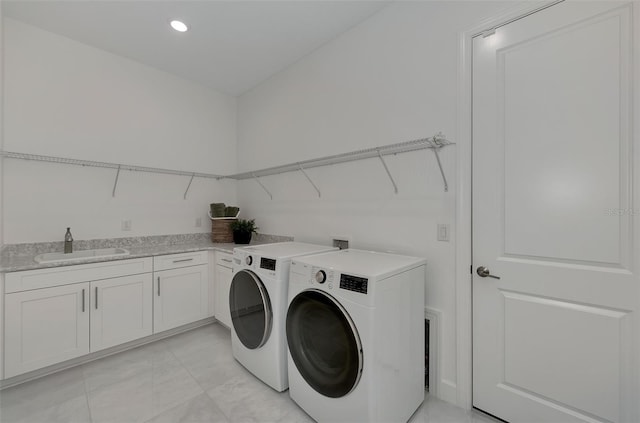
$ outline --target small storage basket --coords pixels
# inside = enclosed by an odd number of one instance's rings
[[[233,232],[231,228],[231,224],[236,221],[239,214],[239,210],[235,217],[212,217],[210,212],[209,216],[212,222],[211,240],[215,243],[233,243]]]
[[[237,219],[216,219],[212,221],[212,227],[211,238],[212,242],[217,243],[233,243],[233,233],[231,229],[231,223]]]

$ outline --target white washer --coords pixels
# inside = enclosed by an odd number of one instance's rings
[[[284,325],[287,306],[287,297],[289,270],[292,257],[337,250],[332,247],[296,242],[284,242],[256,246],[240,247],[234,248],[233,267],[234,275],[230,287],[229,300],[232,323],[232,348],[234,357],[246,368],[265,383],[280,392],[288,389],[285,330]]]
[[[419,258],[351,249],[294,259],[290,267],[289,305],[286,320],[290,397],[317,422],[406,422],[424,400],[424,297],[426,260]]]

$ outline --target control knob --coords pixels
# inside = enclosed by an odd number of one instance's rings
[[[246,257],[245,260],[246,265],[250,266],[252,264],[253,260],[252,255],[251,257],[250,255]]]
[[[326,275],[325,271],[321,270],[319,270],[315,275],[315,281],[321,284],[325,282],[326,280]]]

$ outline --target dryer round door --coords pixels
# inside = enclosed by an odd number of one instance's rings
[[[345,309],[335,298],[319,290],[309,289],[298,294],[290,303],[287,314],[286,323],[287,341],[291,357],[302,377],[315,390],[326,397],[337,398],[347,395],[356,387],[362,374],[363,362],[362,345],[354,323]]]
[[[249,349],[257,349],[264,345],[269,338],[272,326],[272,309],[268,293],[260,278],[253,272],[246,270],[240,270],[233,277],[230,288],[229,301],[230,311],[233,327],[237,336],[244,346]]]

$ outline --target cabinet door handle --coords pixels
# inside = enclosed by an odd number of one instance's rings
[[[157,294],[159,297],[161,293],[160,288],[160,278],[158,275],[157,280]]]
[[[95,309],[98,309],[98,287],[95,287]]]
[[[186,259],[174,260],[173,259],[173,263],[177,263],[184,262],[192,261],[195,259],[191,258]]]
[[[85,289],[82,289],[82,311],[84,314],[85,310]]]
[[[225,262],[231,263],[233,261],[230,259],[222,258],[221,260]]]

